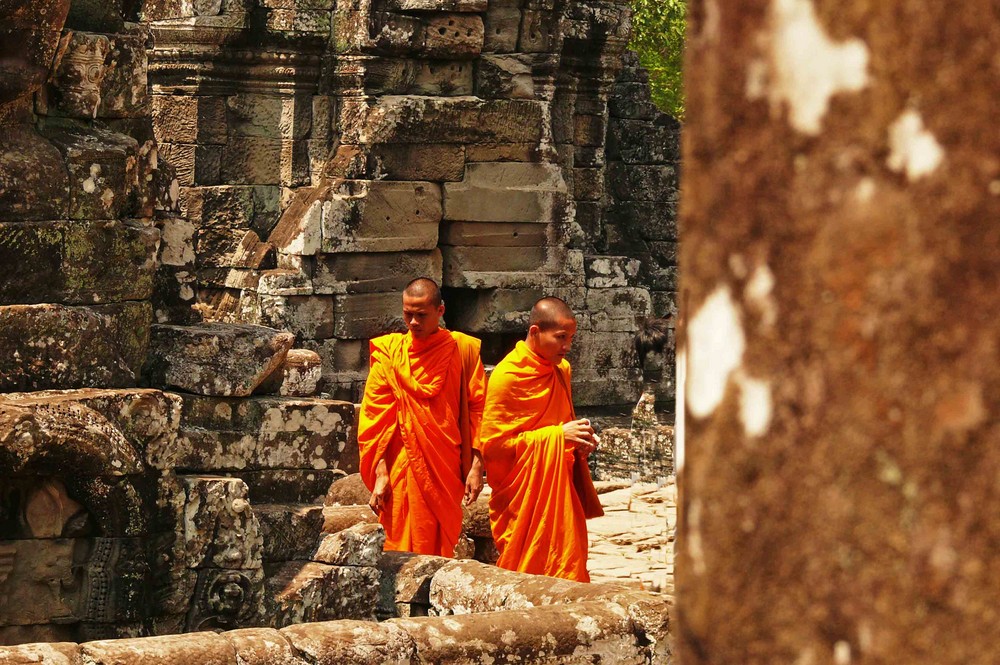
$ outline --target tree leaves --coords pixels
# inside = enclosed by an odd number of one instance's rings
[[[649,71],[652,98],[659,108],[682,121],[684,116],[683,63],[687,0],[632,0],[634,12],[633,21],[633,31],[630,47],[639,54],[641,64]]]

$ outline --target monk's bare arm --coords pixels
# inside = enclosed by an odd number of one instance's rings
[[[359,430],[359,442],[362,454],[362,474],[366,483],[373,491],[368,505],[376,512],[381,511],[388,501],[390,490],[388,466],[385,457],[387,447],[396,429],[396,402],[386,375],[386,368],[383,362],[379,360],[372,363],[363,398],[361,420]]]
[[[485,372],[481,359],[476,355],[476,366],[469,378],[469,385],[464,387],[468,392],[468,400],[469,414],[472,436],[472,460],[470,470],[465,482],[464,502],[467,506],[476,500],[484,487],[484,467],[481,449],[480,433],[486,394]]]
[[[375,472],[375,481],[370,500],[369,505],[375,513],[380,513],[385,505],[389,495],[390,487],[390,483],[387,464],[384,457],[377,462]]]

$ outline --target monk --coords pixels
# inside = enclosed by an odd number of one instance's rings
[[[497,365],[490,378],[481,431],[483,458],[492,494],[490,500],[490,524],[499,554],[498,567],[586,582],[590,580],[587,568],[588,546],[586,519],[604,515],[586,461],[598,442],[589,421],[576,418],[572,403],[570,365],[566,358],[578,325],[571,310],[561,299],[550,297],[538,301],[531,310],[527,337]]]
[[[360,474],[372,493],[370,503],[386,533],[385,549],[452,557],[462,529],[462,501],[472,503],[483,489],[483,466],[478,435],[485,396],[485,380],[478,339],[439,327],[445,309],[437,283],[427,278],[419,278],[407,284],[402,297],[404,319],[409,332],[380,336],[370,341],[370,367],[359,419]]]

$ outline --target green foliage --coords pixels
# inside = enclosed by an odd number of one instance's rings
[[[682,73],[687,0],[632,0],[634,10],[632,39],[630,45],[639,55],[641,64],[649,71],[653,101],[659,108],[683,121],[684,109],[684,97]]]

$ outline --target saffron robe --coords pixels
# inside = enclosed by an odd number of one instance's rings
[[[587,568],[588,546],[586,518],[603,515],[584,455],[576,453],[574,444],[565,439],[561,425],[575,419],[570,388],[571,370],[567,360],[556,365],[535,354],[522,340],[496,367],[490,378],[480,435],[488,482],[491,486],[490,511],[491,528],[499,555],[497,565],[508,569],[587,582],[590,578]]]
[[[378,460],[385,459],[390,479],[389,498],[378,519],[386,531],[385,549],[452,557],[462,528],[462,506],[468,463],[463,466],[461,412],[465,410],[467,445],[479,449],[478,434],[485,394],[484,369],[479,355],[480,341],[467,335],[440,329],[425,340],[415,340],[410,333],[392,333],[370,341],[370,368],[359,418],[358,434],[361,475],[368,489],[374,488]]]

